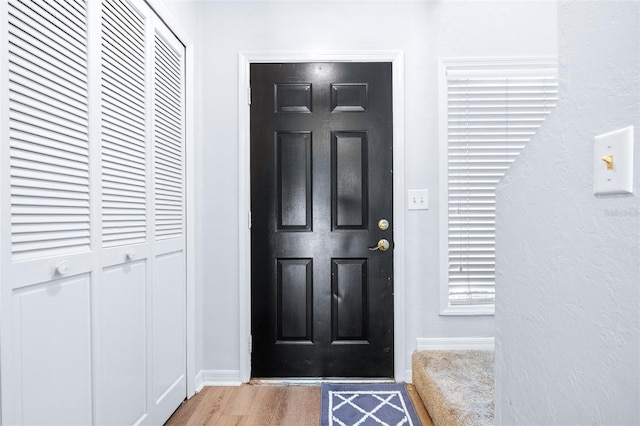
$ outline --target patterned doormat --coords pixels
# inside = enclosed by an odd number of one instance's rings
[[[417,416],[404,384],[322,384],[321,426],[370,426],[374,425],[413,426],[421,426],[420,421]]]

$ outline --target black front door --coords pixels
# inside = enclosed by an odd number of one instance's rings
[[[251,154],[252,358],[252,377],[393,377],[393,232],[392,199],[392,95],[391,63],[305,63],[301,64],[251,64]]]

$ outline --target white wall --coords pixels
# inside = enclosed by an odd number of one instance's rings
[[[503,425],[580,424],[638,425],[640,419],[640,197],[640,2],[608,2],[562,1],[558,8],[561,101],[536,137],[512,167],[499,188],[497,229],[498,271],[496,319],[496,422]],[[593,196],[593,136],[635,124],[635,195]]]
[[[405,51],[406,168],[405,173],[407,188],[428,188],[430,193],[431,210],[406,214],[406,320],[407,364],[417,337],[450,337],[493,336],[493,317],[440,317],[438,300],[438,183],[437,61],[440,56],[548,56],[556,54],[556,8],[553,2],[440,1],[270,2],[233,1],[225,2],[210,1],[198,3],[168,0],[168,6],[189,26],[194,13],[199,17],[198,62],[200,75],[198,120],[201,139],[201,248],[200,305],[202,316],[202,357],[199,366],[202,370],[235,371],[239,370],[238,279],[238,87],[238,51],[280,51],[401,50]]]

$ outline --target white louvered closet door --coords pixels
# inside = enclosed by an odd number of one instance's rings
[[[1,282],[0,339],[2,424],[126,425],[131,424],[162,424],[186,397],[184,162],[184,48],[143,0],[11,0],[0,3],[0,188]]]
[[[96,324],[95,361],[95,420],[98,425],[128,425],[149,420],[147,337],[149,327],[148,308],[153,265],[149,257],[151,246],[149,239],[151,210],[150,199],[150,121],[147,114],[150,109],[150,53],[148,40],[151,29],[150,12],[143,3],[126,0],[103,0],[100,11],[100,38],[100,162],[100,269],[94,292]]]
[[[86,2],[73,0],[52,2],[12,0],[2,4],[2,118],[2,177],[2,287],[1,292],[2,410],[3,424],[48,424],[85,425],[92,423],[92,370],[91,293],[92,283],[91,186],[89,122],[88,29]]]
[[[160,423],[170,415],[186,395],[186,360],[185,356],[186,334],[185,249],[185,111],[184,48],[164,25],[157,23],[153,37],[153,95],[152,99],[153,197],[153,248],[152,324],[153,372],[153,423]]]

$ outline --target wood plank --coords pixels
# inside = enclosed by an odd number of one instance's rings
[[[269,425],[292,426],[317,426],[320,420],[321,394],[321,386],[286,386],[245,384],[237,387],[207,387],[183,404],[167,422],[166,426],[214,425],[219,426],[260,426]],[[420,420],[424,426],[434,426],[413,385],[407,385],[407,389]]]
[[[296,426],[313,425],[319,425],[321,392],[319,386],[262,386],[246,384],[238,387],[207,387],[183,404],[166,423],[167,426],[214,425],[218,426],[235,425],[257,426],[270,425]]]

